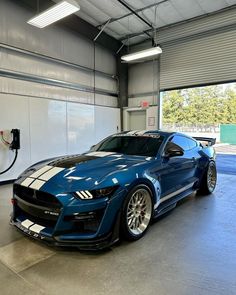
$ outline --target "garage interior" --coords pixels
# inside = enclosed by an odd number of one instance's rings
[[[43,29],[32,26],[26,22],[38,13],[61,1],[39,0],[0,0],[0,127],[10,139],[12,129],[20,129],[20,148],[16,162],[10,170],[0,176],[0,270],[1,294],[91,294],[236,294],[236,222],[234,197],[236,186],[236,156],[233,151],[223,155],[221,148],[217,150],[218,183],[215,192],[209,196],[192,195],[180,202],[176,209],[154,222],[144,238],[132,243],[122,241],[107,250],[94,252],[49,247],[25,237],[9,224],[11,209],[12,183],[24,169],[41,160],[62,155],[83,153],[107,136],[124,130],[162,129],[162,91],[225,83],[236,82],[236,0],[96,0],[77,0],[80,7],[79,11]],[[158,57],[144,58],[140,61],[128,63],[122,61],[121,56],[150,48],[154,45],[161,46],[162,52]],[[0,171],[6,169],[14,160],[14,153],[0,143]]]

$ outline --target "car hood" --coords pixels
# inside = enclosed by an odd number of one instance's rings
[[[149,157],[137,156],[133,156],[107,152],[90,152],[81,155],[77,155],[61,157],[56,158],[52,160],[45,161],[30,167],[30,169],[25,171],[22,175],[23,179],[29,178],[37,176],[37,179],[41,179],[45,182],[39,189],[54,193],[69,192],[80,190],[85,190],[115,185],[119,184],[124,174],[132,167],[139,167],[153,159]],[[45,166],[51,168],[51,174],[46,171],[46,172],[39,176],[37,175],[37,171],[43,171]],[[51,175],[55,173],[52,177]]]

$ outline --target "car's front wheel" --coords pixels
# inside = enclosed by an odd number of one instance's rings
[[[128,240],[137,240],[143,236],[148,228],[149,225],[152,218],[153,209],[152,194],[151,190],[145,185],[138,185],[131,190],[128,194],[124,203],[122,211],[121,222],[121,230],[124,238]]]

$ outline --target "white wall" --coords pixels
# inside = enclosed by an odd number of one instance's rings
[[[7,77],[0,74],[0,130],[10,130],[14,128],[19,128],[21,132],[21,147],[17,161],[13,168],[7,173],[0,176],[0,182],[6,180],[13,179],[28,166],[42,159],[67,154],[84,152],[104,137],[117,131],[117,126],[120,131],[120,111],[117,107],[117,98],[108,94],[96,94],[66,87],[45,84],[43,80],[56,80],[92,88],[94,84],[94,75],[92,71],[85,71],[76,66],[66,65],[40,57],[15,51],[3,46],[7,45],[12,46],[72,63],[93,69],[94,65],[94,44],[89,40],[84,38],[77,34],[57,26],[53,25],[41,30],[26,24],[27,21],[33,14],[9,0],[0,0],[0,70],[16,73],[20,73],[20,78]],[[95,50],[95,61],[96,69],[110,75],[116,75],[116,58],[112,53],[102,47],[96,46]],[[106,93],[117,93],[117,83],[115,79],[96,74],[95,81],[95,87],[100,89]],[[0,142],[0,171],[4,170],[11,162],[14,156],[13,152],[6,149],[4,145]],[[22,78],[22,74],[42,78],[42,82],[27,81]]]
[[[0,176],[0,182],[2,181],[16,178],[25,168],[34,163],[47,158],[68,154],[75,154],[87,151],[92,145],[97,143],[103,138],[120,130],[120,110],[116,108],[83,104],[49,99],[34,98],[14,95],[6,95],[0,94],[0,130],[10,130],[14,128],[19,128],[21,132],[21,147],[16,163],[10,171]],[[14,157],[14,153],[10,151],[0,142],[0,171],[2,171],[10,165]]]

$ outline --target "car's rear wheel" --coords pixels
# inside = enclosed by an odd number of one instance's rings
[[[148,228],[149,225],[152,218],[153,209],[152,194],[150,189],[145,185],[138,185],[131,190],[127,196],[126,200],[125,200],[122,212],[121,221],[121,230],[124,238],[128,240],[137,240],[143,236]]]
[[[214,161],[211,161],[208,165],[208,166],[204,174],[200,185],[199,192],[199,193],[207,195],[207,194],[211,194],[214,190],[216,186],[217,180],[217,174],[216,165]]]

